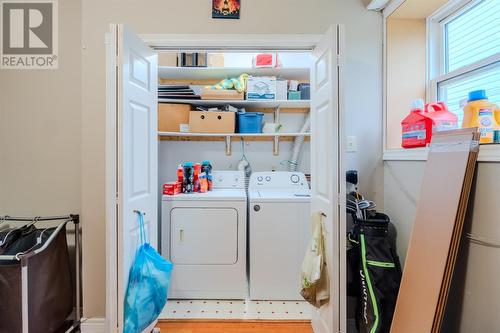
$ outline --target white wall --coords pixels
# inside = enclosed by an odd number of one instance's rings
[[[161,141],[159,149],[159,179],[160,183],[170,182],[176,180],[176,172],[178,165],[186,161],[199,162],[206,160],[210,160],[215,170],[237,170],[237,166],[242,157],[243,150],[241,141],[234,139],[231,145],[233,153],[229,156],[226,155],[225,146],[225,141],[190,141],[192,142],[185,141],[181,142],[177,141]],[[281,141],[279,145],[279,156],[273,155],[273,141],[247,141],[244,141],[244,149],[245,155],[251,166],[253,171],[268,171],[272,170],[281,171],[288,171],[290,165],[288,162],[291,158],[293,146],[293,142],[287,141]],[[299,132],[306,118],[306,114],[296,113],[281,113],[280,118],[281,122],[285,128],[284,132]],[[298,172],[310,173],[310,144],[307,140],[302,146],[302,150],[300,155]],[[264,115],[264,122],[272,122],[272,114],[269,113]]]
[[[500,318],[497,314],[500,303],[500,286],[497,281],[500,274],[499,262],[500,256],[498,248],[476,244],[463,237],[450,293],[443,332],[498,332],[500,328]],[[419,198],[421,182],[424,174],[425,162],[411,161],[391,161],[385,163],[385,209],[391,218],[398,231],[398,249],[402,262],[404,262],[416,211],[416,204]],[[500,186],[500,163],[479,163],[467,219],[464,228],[464,234],[469,232],[489,239],[496,240],[500,239],[500,227],[498,215],[498,190]]]
[[[401,139],[402,133],[401,126],[401,122],[409,113],[413,100],[420,98],[425,101],[426,85],[426,23],[425,19],[398,19],[389,17],[387,23],[387,129],[387,149],[401,148]]]
[[[81,60],[81,2],[77,0],[59,1],[59,70],[0,70],[0,215],[7,214],[14,216],[56,215],[80,212],[81,184]]]
[[[127,23],[137,34],[159,33],[323,33],[333,23],[345,23],[347,33],[346,102],[348,122],[347,133],[358,136],[359,159],[350,158],[350,164],[359,168],[361,175],[361,187],[367,194],[380,202],[382,198],[382,181],[383,171],[381,162],[382,140],[382,19],[379,13],[366,12],[361,0],[314,0],[305,2],[300,0],[277,1],[257,0],[243,2],[240,21],[211,20],[210,1],[202,0],[169,1],[161,0],[140,1],[128,0],[85,0],[83,4],[83,74],[82,147],[82,206],[83,222],[87,227],[84,239],[84,310],[86,316],[104,316],[105,240],[104,211],[105,85],[105,58],[104,35],[110,22]]]

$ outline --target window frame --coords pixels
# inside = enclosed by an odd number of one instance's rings
[[[459,0],[445,5],[426,19],[427,30],[427,83],[426,96],[427,100],[438,100],[438,88],[439,84],[448,80],[453,79],[500,62],[500,54],[493,55],[462,67],[456,69],[452,71],[446,72],[447,68],[446,59],[446,41],[445,28],[446,24],[477,5],[482,0]]]
[[[426,19],[426,61],[427,65],[426,78],[426,100],[437,100],[439,84],[446,81],[500,62],[500,54],[493,55],[470,64],[446,73],[446,56],[445,51],[446,44],[445,25],[452,20],[468,10],[477,4],[482,0],[451,0],[444,5]],[[426,161],[429,148],[404,149],[400,148],[395,149],[393,148],[389,149],[387,143],[387,67],[387,19],[407,0],[393,0],[383,11],[383,115],[383,161],[398,160],[417,160]],[[500,162],[500,145],[482,145],[478,161]]]

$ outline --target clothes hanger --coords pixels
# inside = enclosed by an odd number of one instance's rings
[[[38,246],[42,244],[43,236],[43,234],[50,228],[46,228],[41,231],[40,235],[37,236],[37,238],[36,245],[35,243],[32,247],[25,251],[22,251],[16,254],[15,256],[16,260],[20,261],[20,256],[24,255],[31,252],[33,250]]]
[[[17,228],[15,228],[9,231],[6,235],[3,240],[0,241],[0,247],[2,247],[6,242],[11,233],[16,232],[14,231],[20,230],[24,228],[28,228],[38,222],[40,218],[39,216],[35,216],[32,221],[29,223]]]

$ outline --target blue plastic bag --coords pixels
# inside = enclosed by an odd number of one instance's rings
[[[142,213],[138,213],[138,218],[140,229],[141,244],[136,253],[135,258],[130,270],[128,286],[125,297],[124,312],[124,333],[137,333],[141,332],[157,319],[166,304],[168,290],[173,264],[164,258],[147,242],[144,225],[144,219]]]

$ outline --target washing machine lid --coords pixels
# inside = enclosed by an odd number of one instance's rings
[[[180,194],[171,196],[169,195],[163,195],[162,198],[163,201],[246,201],[247,197],[244,189],[213,189],[215,190],[203,193]]]
[[[310,194],[310,190],[298,191],[282,191],[260,190],[249,191],[249,200],[252,202],[290,202],[301,203],[299,202],[309,203],[311,195]]]

